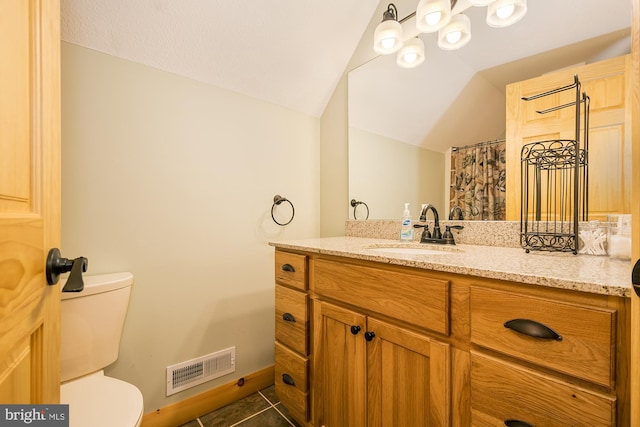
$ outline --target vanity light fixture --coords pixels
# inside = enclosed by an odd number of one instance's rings
[[[488,26],[499,28],[511,25],[521,20],[527,12],[527,0],[496,0],[489,4],[488,6],[486,22]]]
[[[425,60],[424,45],[423,41],[417,36],[406,41],[398,52],[397,59],[397,65],[404,68],[412,68],[418,66]]]
[[[412,17],[416,17],[416,29],[421,33],[438,32],[438,46],[444,50],[451,50],[458,49],[468,44],[471,38],[471,25],[469,17],[460,12],[469,7],[480,7],[487,6],[487,25],[498,28],[511,25],[522,19],[527,11],[527,0],[466,0],[455,15],[451,12],[457,4],[457,0],[420,0],[416,11],[399,20],[396,6],[391,2],[384,13],[382,22],[376,27],[374,35],[374,50],[380,54],[388,54],[398,52],[397,61],[398,65],[405,68],[412,68],[424,62],[424,42],[419,37],[412,37],[408,40],[403,42],[402,29],[402,23]]]
[[[403,41],[402,32],[402,27],[398,20],[398,16],[396,6],[391,2],[383,15],[383,20],[376,28],[374,34],[374,49],[377,53],[384,54],[389,54],[397,51],[402,47]]]

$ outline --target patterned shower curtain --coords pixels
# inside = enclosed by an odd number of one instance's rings
[[[505,141],[491,141],[470,146],[453,148],[451,158],[451,176],[450,209],[458,205],[462,210],[464,220],[504,220],[506,216],[505,198],[506,194],[506,146]]]

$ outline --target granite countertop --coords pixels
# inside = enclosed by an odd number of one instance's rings
[[[269,245],[279,248],[316,253],[432,270],[490,278],[607,295],[631,297],[631,266],[629,261],[615,260],[605,256],[575,255],[561,252],[527,252],[519,248],[459,244],[454,246],[434,245],[415,243],[404,243],[394,240],[357,237],[330,237],[285,241],[272,241]],[[384,252],[372,248],[379,247],[402,247],[405,246],[433,249],[445,252],[436,254],[409,254]]]

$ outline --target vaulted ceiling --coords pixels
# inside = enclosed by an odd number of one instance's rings
[[[61,0],[61,32],[62,40],[244,94],[317,117],[321,115],[378,4],[378,0],[153,0]]]
[[[371,46],[372,32],[388,2],[375,0],[188,0],[61,0],[62,37],[65,41],[244,94],[317,117],[321,116],[339,80],[359,47],[361,57],[373,57]],[[394,64],[395,56],[380,57],[352,71],[349,82],[350,122],[354,126],[409,143],[443,151],[452,144],[498,137],[504,132],[504,85],[569,65],[626,53],[630,45],[628,33],[631,23],[631,0],[529,0],[528,13],[522,21],[508,28],[494,29],[485,24],[486,7],[470,7],[466,0],[458,0],[455,10],[461,10],[471,18],[472,41],[461,50],[444,52],[436,48],[436,34],[423,34],[427,57],[425,63],[412,70],[401,69]],[[394,0],[401,18],[414,11],[419,0]],[[415,22],[409,19],[403,26],[410,28]],[[386,105],[394,105],[391,111],[382,109]]]

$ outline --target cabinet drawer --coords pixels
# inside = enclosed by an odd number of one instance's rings
[[[557,427],[576,426],[615,426],[615,410],[616,402],[614,397],[593,392],[519,366],[477,353],[472,352],[471,361],[471,401],[473,426],[506,426],[505,420],[518,420],[533,426]]]
[[[448,335],[449,330],[450,285],[448,280],[436,279],[420,272],[406,273],[372,267],[340,263],[317,258],[313,265],[313,276],[311,280],[314,291],[319,294],[349,304],[430,330]]]
[[[275,288],[276,294],[276,305],[275,334],[276,340],[284,344],[302,355],[307,355],[308,343],[308,311],[307,294],[299,291],[282,286],[276,284]]]
[[[308,359],[300,356],[276,342],[275,347],[275,390],[276,394],[282,403],[296,420],[304,424],[308,419],[308,394],[307,389],[308,385],[307,378],[308,374],[307,371]],[[290,377],[285,379],[285,374]]]
[[[308,359],[297,354],[276,341],[275,346],[275,382],[280,382],[289,387],[293,387],[304,393],[308,391],[308,376],[307,372],[308,366]]]
[[[307,279],[306,256],[284,252],[276,250],[275,253],[275,278],[277,282],[303,290],[307,290]]]
[[[616,311],[602,308],[576,305],[527,296],[519,294],[472,286],[470,291],[471,311],[471,342],[476,344],[580,378],[612,388],[615,383],[615,333]],[[534,337],[528,334],[542,330],[546,326],[559,335],[560,339]],[[508,327],[507,321],[518,320],[510,323],[520,323],[519,332]]]

